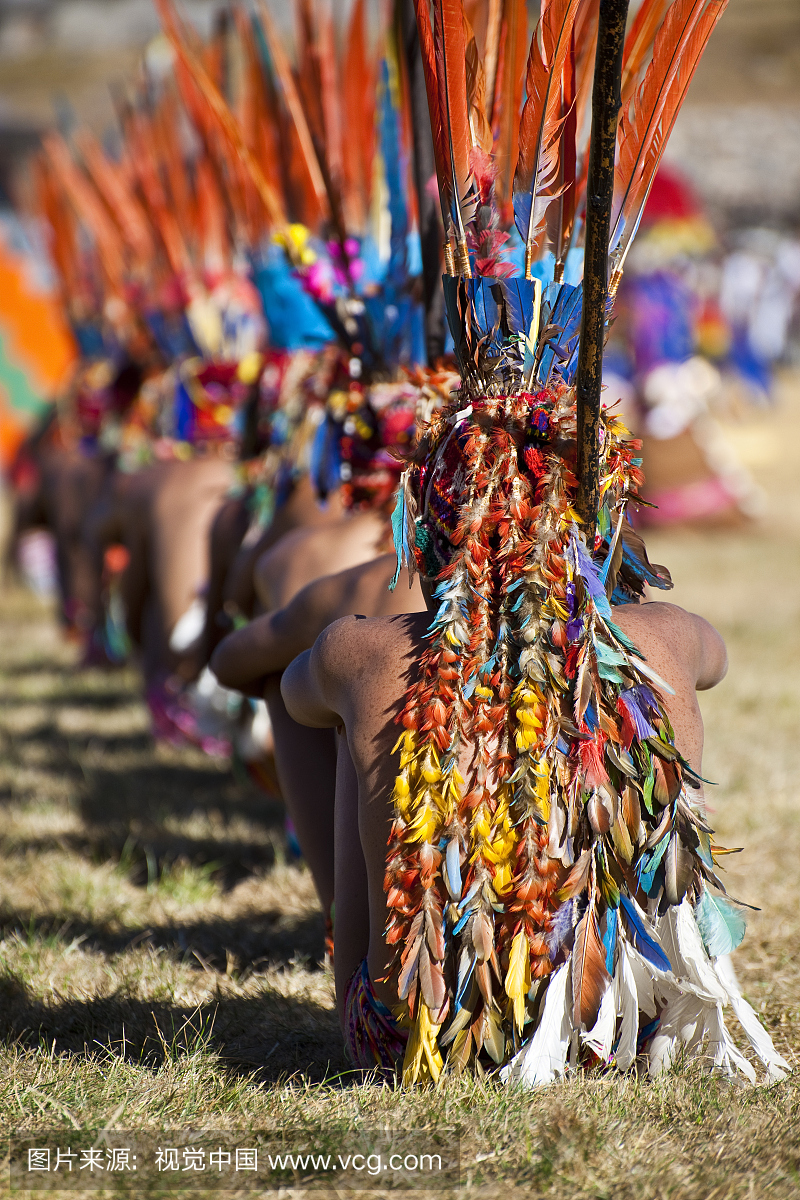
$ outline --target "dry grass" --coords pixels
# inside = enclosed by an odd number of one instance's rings
[[[462,1176],[467,1192],[642,1200],[800,1197],[800,1089],[795,1078],[773,1088],[739,1089],[687,1067],[654,1084],[602,1076],[573,1081],[531,1096],[475,1081],[452,1082],[437,1092],[404,1095],[353,1076],[346,1068],[335,1020],[331,976],[321,967],[322,927],[307,872],[286,861],[280,811],[245,783],[197,754],[152,749],[133,673],[76,672],[46,613],[20,593],[7,592],[0,602],[0,855],[0,1128],[180,1128],[296,1130],[320,1149],[342,1149],[354,1127],[426,1130],[457,1127],[462,1133]],[[722,844],[746,846],[728,868],[731,893],[759,906],[736,962],[746,993],[790,1062],[800,1065],[800,813],[797,806],[800,629],[800,385],[788,379],[779,411],[738,427],[737,440],[761,456],[757,471],[771,498],[771,516],[762,528],[734,534],[651,538],[651,552],[674,569],[677,602],[714,617],[728,643],[732,668],[724,686],[701,698],[707,726],[706,773],[720,784],[711,799]]]

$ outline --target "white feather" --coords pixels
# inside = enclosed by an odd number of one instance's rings
[[[670,695],[675,695],[674,689],[665,681],[642,660],[635,655],[629,654],[629,661],[639,672],[647,677],[661,689],[665,691]]]
[[[715,1067],[724,1071],[731,1078],[735,1077],[735,1070],[738,1069],[752,1084],[756,1084],[756,1074],[752,1065],[741,1053],[735,1045],[725,1025],[721,1003],[708,1007],[706,1014],[706,1030],[709,1040],[709,1052],[713,1054]]]
[[[716,1001],[724,1005],[728,1002],[728,995],[704,947],[692,906],[685,900],[678,906],[670,910],[666,917],[672,917],[680,958],[684,967],[681,974],[685,975],[694,985]]]
[[[502,1081],[507,1084],[519,1083],[530,1088],[551,1082],[564,1072],[572,1027],[571,1014],[570,960],[559,968],[550,979],[539,1024],[534,1034],[505,1068],[501,1072]]]
[[[705,1025],[705,1004],[690,992],[676,994],[668,1003],[662,1013],[659,1027],[652,1040],[649,1051],[649,1074],[656,1077],[672,1065],[682,1044],[688,1039],[691,1046],[702,1036]]]
[[[616,1029],[616,1003],[615,990],[614,986],[608,986],[603,995],[596,1022],[592,1029],[580,1035],[582,1042],[588,1045],[604,1063],[609,1060],[614,1042]]]
[[[630,967],[633,975],[640,1011],[651,1020],[657,1016],[659,1005],[656,1000],[656,987],[658,989],[660,1003],[667,1003],[673,994],[679,994],[679,990],[674,987],[674,980],[670,975],[651,966],[627,940],[625,946]]]
[[[628,956],[627,943],[621,942],[614,982],[616,1001],[616,1009],[621,1019],[618,1043],[615,1059],[617,1067],[622,1071],[628,1070],[636,1059],[639,1020],[638,1015],[640,1006],[633,967]]]
[[[786,1072],[791,1070],[789,1063],[776,1051],[769,1035],[761,1024],[756,1013],[741,993],[730,956],[726,955],[719,958],[715,961],[716,970],[726,989],[736,1016],[746,1033],[754,1050],[766,1068],[770,1082],[775,1082],[785,1078]]]

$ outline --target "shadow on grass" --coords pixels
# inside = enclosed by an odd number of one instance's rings
[[[149,927],[128,927],[121,931],[115,922],[104,923],[87,921],[79,914],[63,909],[56,913],[46,914],[0,911],[0,939],[15,934],[24,940],[56,938],[61,944],[77,940],[83,948],[113,956],[137,945],[148,945],[166,950],[176,961],[184,961],[202,971],[204,964],[224,972],[230,961],[249,967],[270,963],[287,964],[299,957],[321,965],[324,952],[324,927],[321,913],[313,912],[300,916],[286,914],[277,909],[257,911],[235,918],[216,918]]]
[[[68,707],[72,709],[84,709],[100,711],[112,711],[116,709],[130,709],[138,698],[127,689],[119,689],[104,691],[85,690],[78,688],[59,688],[55,694],[46,693],[23,698],[22,702],[44,705],[51,708]],[[13,707],[21,702],[19,697],[13,696],[0,697],[0,709]],[[21,677],[28,677],[28,671],[19,673]],[[4,670],[3,675],[10,674]]]
[[[42,1048],[50,1054],[86,1058],[105,1051],[153,1070],[202,1050],[218,1055],[228,1073],[252,1077],[254,1081],[272,1085],[295,1073],[317,1083],[343,1072],[356,1079],[345,1057],[336,1013],[306,997],[281,996],[269,991],[253,997],[226,996],[194,1008],[162,1001],[133,999],[121,993],[98,999],[45,1003],[33,997],[24,984],[11,973],[0,977],[0,1037],[29,1049]]]
[[[273,824],[275,843],[230,839],[221,832],[220,837],[193,838],[180,832],[161,829],[157,826],[144,830],[137,828],[137,836],[134,840],[125,826],[34,838],[18,838],[0,844],[0,854],[7,860],[66,850],[92,863],[115,862],[132,885],[142,887],[155,884],[175,863],[208,870],[208,877],[225,895],[245,880],[274,866],[277,858],[275,847],[280,835],[280,821]]]
[[[229,765],[211,762],[198,751],[174,752],[176,761],[154,757],[152,740],[147,733],[69,735],[49,720],[9,740],[3,754],[7,769],[27,771],[31,763],[30,748],[40,751],[32,761],[38,771],[49,770],[74,786],[72,805],[81,815],[83,829],[54,837],[12,838],[1,850],[6,855],[59,849],[71,851],[93,862],[126,859],[126,872],[132,883],[142,885],[159,877],[164,868],[180,858],[196,865],[215,863],[214,879],[224,891],[275,862],[274,844],[283,844],[284,806],[280,800],[259,790],[240,768],[235,775]],[[219,837],[181,830],[181,822],[211,816],[220,830]],[[15,804],[25,791],[34,796],[33,786],[25,783],[20,788],[7,784],[0,789],[0,804]],[[235,820],[238,829],[234,840],[227,839],[224,826]],[[253,826],[253,841],[242,838],[242,825]],[[112,760],[121,756],[118,767]]]

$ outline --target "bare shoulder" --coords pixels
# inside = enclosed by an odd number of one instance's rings
[[[362,674],[366,665],[373,672],[405,655],[420,642],[430,623],[430,618],[426,612],[375,617],[348,615],[328,625],[316,640],[313,653],[319,668],[328,676],[343,680]]]
[[[317,530],[313,526],[291,529],[282,535],[279,539],[263,549],[259,555],[259,559],[262,566],[276,567],[282,565],[284,561],[288,561],[303,551]]]
[[[326,616],[325,625],[359,610],[352,606],[358,601],[360,594],[373,580],[382,578],[384,574],[382,559],[378,558],[318,578],[307,584],[292,602],[292,606],[302,604],[306,617]]]
[[[727,672],[727,654],[724,641],[718,631],[705,618],[671,603],[653,601],[644,603],[621,606],[614,609],[615,620],[648,659],[653,658],[662,662],[671,661],[673,667],[686,672],[692,677],[692,685],[700,691],[718,684]]]

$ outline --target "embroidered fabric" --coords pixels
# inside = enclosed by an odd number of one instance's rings
[[[346,1050],[354,1066],[367,1070],[377,1067],[383,1071],[394,1072],[402,1060],[409,1034],[400,1028],[391,1012],[376,996],[365,959],[352,975],[347,986],[345,1000],[345,1034]]]

